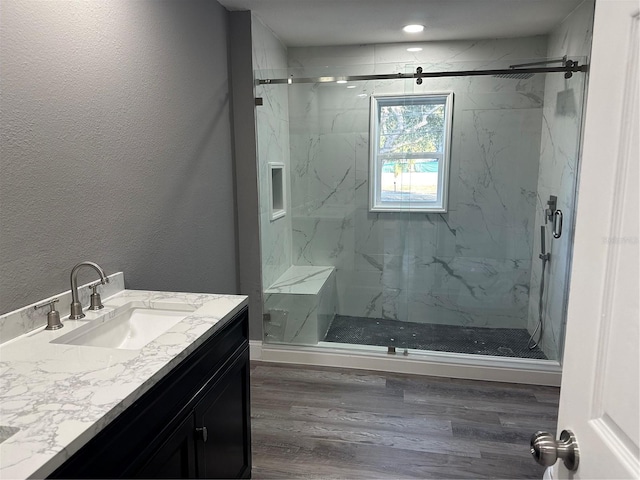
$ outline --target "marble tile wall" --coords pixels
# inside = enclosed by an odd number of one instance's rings
[[[552,239],[549,223],[546,244],[551,257],[547,266],[544,303],[544,333],[540,346],[548,358],[558,359],[563,340],[571,253],[574,222],[575,199],[585,82],[585,74],[577,74],[567,81],[561,76],[548,76],[545,86],[539,174],[537,187],[535,231],[539,232],[540,227],[545,224],[543,213],[550,195],[558,196],[558,208],[564,212],[564,234],[558,239]],[[591,42],[594,6],[593,0],[586,0],[566,20],[549,34],[547,57],[558,58],[563,56],[578,57],[581,63],[588,62]],[[538,307],[541,269],[541,263],[537,258],[540,248],[539,233],[534,236],[534,261],[532,265],[528,328],[532,333],[538,323],[539,313]]]
[[[332,265],[336,267],[339,314],[447,324],[525,328],[527,324],[544,86],[543,75],[524,80],[501,79],[482,77],[427,79],[421,87],[408,80],[359,82],[353,90],[337,84],[296,84],[288,86],[291,153],[291,181],[293,213],[292,262],[296,265]],[[443,214],[368,212],[368,156],[369,94],[414,92],[453,91],[455,97],[449,211]],[[289,48],[289,65],[295,75],[318,75],[331,65],[333,74],[362,74],[374,72],[412,71],[417,64],[431,70],[450,69],[496,68],[547,56],[546,36],[518,39],[424,43],[422,53],[406,53],[406,45],[376,45],[353,47]]]
[[[269,288],[291,265],[292,240],[291,203],[289,175],[290,165],[288,96],[286,90],[275,86],[256,86],[256,96],[263,98],[264,106],[257,107],[256,112],[260,222],[263,288]],[[257,17],[252,16],[253,70],[264,73],[287,70],[287,50],[278,39]],[[269,162],[285,163],[286,216],[271,221],[270,215]]]

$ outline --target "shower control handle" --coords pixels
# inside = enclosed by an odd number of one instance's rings
[[[545,216],[545,224],[549,222],[553,222],[554,218],[553,217],[556,210],[557,202],[557,196],[551,195],[550,195],[549,199],[547,202],[547,207],[544,212]]]
[[[567,430],[562,430],[559,440],[555,440],[554,436],[547,432],[539,431],[532,435],[530,442],[531,447],[530,451],[536,462],[543,466],[548,467],[554,465],[558,458],[562,459],[566,468],[571,471],[577,471],[579,464],[579,450],[577,441],[573,433]]]

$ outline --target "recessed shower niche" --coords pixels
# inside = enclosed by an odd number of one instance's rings
[[[276,162],[269,162],[269,186],[271,203],[270,201],[270,219],[273,221],[286,215],[286,196],[284,178],[284,164]]]

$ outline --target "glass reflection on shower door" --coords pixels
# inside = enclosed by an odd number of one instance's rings
[[[526,349],[532,250],[532,230],[534,221],[542,115],[541,105],[532,100],[529,105],[523,104],[518,90],[535,93],[538,99],[543,97],[544,77],[519,81],[478,76],[425,78],[420,86],[414,83],[406,89],[413,94],[451,91],[455,94],[450,142],[451,156],[448,184],[449,188],[448,208],[446,212],[408,214],[405,251],[407,314],[403,331],[409,330],[415,349],[510,357],[546,358],[541,350],[533,351]],[[471,70],[471,66],[455,65],[454,70]]]
[[[374,340],[377,345],[395,347],[397,353],[410,349],[421,349],[420,334],[410,322],[410,302],[414,294],[416,253],[415,249],[416,231],[413,218],[425,217],[425,213],[413,213],[412,208],[423,202],[425,191],[428,187],[425,182],[418,182],[432,176],[427,172],[422,173],[423,167],[433,167],[433,158],[425,159],[416,158],[412,154],[421,149],[436,151],[433,145],[426,144],[434,139],[425,139],[425,118],[433,118],[428,107],[420,106],[414,107],[414,79],[405,79],[382,82],[377,82],[375,94],[380,98],[407,98],[406,103],[399,102],[387,113],[382,107],[378,113],[382,116],[386,113],[391,128],[380,133],[379,137],[369,141],[378,141],[388,147],[389,155],[381,164],[381,192],[394,198],[393,206],[384,211],[369,212],[369,217],[375,220],[372,226],[379,233],[380,283],[381,292],[379,316],[371,322],[371,330],[376,333]],[[431,187],[437,188],[437,183]]]

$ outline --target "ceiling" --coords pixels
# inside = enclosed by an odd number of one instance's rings
[[[252,10],[288,47],[348,45],[421,41],[454,40],[506,37],[515,37],[546,34],[580,4],[583,0],[219,0],[228,10]],[[401,27],[411,22],[426,25],[424,32],[412,35],[402,32]]]

